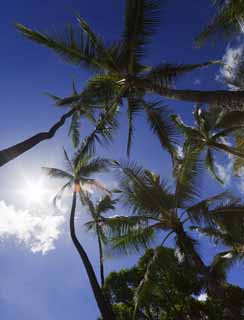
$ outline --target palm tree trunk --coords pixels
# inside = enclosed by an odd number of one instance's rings
[[[155,85],[148,81],[136,78],[137,79],[133,79],[133,84],[138,88],[144,89],[144,90],[156,93],[170,99],[181,101],[199,103],[229,105],[235,102],[235,106],[237,103],[244,103],[244,91],[227,91],[223,90],[211,91],[187,90],[179,90],[167,88]]]
[[[103,288],[104,284],[105,278],[104,275],[104,265],[103,261],[104,259],[103,255],[103,251],[100,235],[98,228],[97,229],[97,234],[99,250],[99,255],[100,265],[100,269],[101,285]]]
[[[75,111],[74,107],[73,109],[68,112],[61,117],[59,121],[52,126],[47,132],[42,132],[35,135],[13,146],[0,151],[0,166],[2,166],[21,155],[32,148],[36,145],[45,140],[51,139],[56,133],[59,128],[63,126],[67,118],[71,117]]]
[[[74,192],[70,217],[70,232],[73,243],[78,252],[86,270],[96,301],[99,309],[103,318],[103,320],[115,320],[115,317],[113,313],[111,305],[107,302],[98,283],[95,272],[87,255],[84,249],[80,243],[76,235],[75,228],[75,221],[76,199],[76,192]]]
[[[210,144],[216,148],[223,150],[230,154],[243,158],[244,158],[244,153],[240,152],[237,150],[227,145],[221,143],[213,142]]]

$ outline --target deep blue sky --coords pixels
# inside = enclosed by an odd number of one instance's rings
[[[51,100],[42,93],[48,91],[61,96],[71,93],[71,83],[74,78],[80,90],[89,76],[86,70],[66,64],[58,57],[47,49],[34,44],[20,36],[13,26],[13,22],[19,22],[31,27],[43,30],[55,29],[62,31],[67,23],[76,23],[75,14],[79,12],[94,28],[108,40],[116,39],[122,29],[124,0],[82,0],[54,0],[50,1],[44,0],[3,0],[0,13],[1,46],[0,55],[1,67],[0,80],[1,122],[0,120],[1,135],[0,148],[13,144],[39,131],[48,129],[64,111],[53,107]],[[38,319],[47,320],[73,318],[96,319],[98,313],[82,266],[71,244],[65,227],[63,227],[62,235],[55,244],[56,249],[43,256],[39,253],[33,254],[13,237],[1,240],[0,253],[0,273],[1,277],[0,298],[0,317],[5,320],[14,320],[18,318],[26,320]],[[148,63],[156,63],[164,61],[175,63],[193,63],[222,58],[227,43],[219,42],[214,46],[208,45],[199,50],[193,49],[193,39],[213,13],[210,0],[192,0],[180,1],[166,1],[162,9],[162,24],[148,57]],[[23,200],[15,190],[20,187],[23,176],[33,180],[39,179],[41,166],[46,165],[62,166],[62,146],[68,146],[67,126],[61,129],[53,140],[40,145],[20,158],[1,168],[0,200],[7,205],[13,205],[20,210],[27,209]],[[136,125],[136,138],[133,146],[132,157],[148,168],[156,170],[165,176],[169,176],[170,165],[166,154],[159,148],[159,144],[146,127],[143,118],[138,118]],[[199,71],[186,77],[179,83],[180,87],[200,89],[221,87],[214,79],[217,72],[217,66]],[[122,114],[122,124],[114,144],[105,151],[99,149],[100,154],[119,159],[124,158],[126,149],[125,140],[126,121]],[[192,121],[192,105],[165,101],[187,121]],[[136,257],[117,257],[106,262],[106,269],[110,270],[132,264]],[[80,227],[82,240],[89,252],[96,267],[97,248],[94,238],[83,234]],[[203,181],[203,194],[220,190],[210,176],[206,176]],[[243,269],[239,267],[232,272],[230,280],[244,286]],[[207,247],[202,252],[207,257]]]

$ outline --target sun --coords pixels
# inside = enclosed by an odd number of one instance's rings
[[[21,193],[22,193],[26,200],[28,204],[39,204],[41,203],[46,192],[45,186],[44,185],[42,181],[26,181]]]

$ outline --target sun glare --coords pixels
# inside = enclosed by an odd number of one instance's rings
[[[41,180],[36,182],[32,181],[27,181],[25,185],[23,187],[22,192],[25,198],[29,204],[40,203],[43,199],[43,197],[46,192],[45,188]]]

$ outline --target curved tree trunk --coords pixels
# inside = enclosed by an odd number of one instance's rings
[[[99,248],[99,255],[100,265],[100,269],[101,285],[103,288],[104,284],[105,278],[104,275],[104,266],[103,259],[104,261],[103,252],[102,244],[100,236],[99,228],[96,227],[97,231],[98,244]]]
[[[211,104],[229,105],[233,103],[236,104],[240,103],[244,103],[244,91],[227,91],[223,90],[211,91],[187,90],[179,90],[160,87],[162,86],[152,85],[149,81],[136,78],[137,79],[133,79],[133,82],[136,87],[161,95],[167,98],[180,101]]]
[[[97,304],[103,318],[103,320],[115,320],[115,317],[113,313],[111,305],[107,302],[98,283],[95,272],[94,271],[90,261],[84,249],[81,245],[79,241],[76,236],[75,227],[75,221],[76,199],[76,192],[74,192],[70,217],[70,232],[73,243],[79,254],[81,258],[87,273]]]
[[[74,107],[73,109],[68,112],[61,117],[59,121],[52,126],[49,131],[39,133],[13,146],[0,151],[0,166],[2,166],[21,155],[32,148],[36,145],[45,140],[51,139],[56,133],[59,128],[63,126],[67,118],[71,117],[75,111]]]

